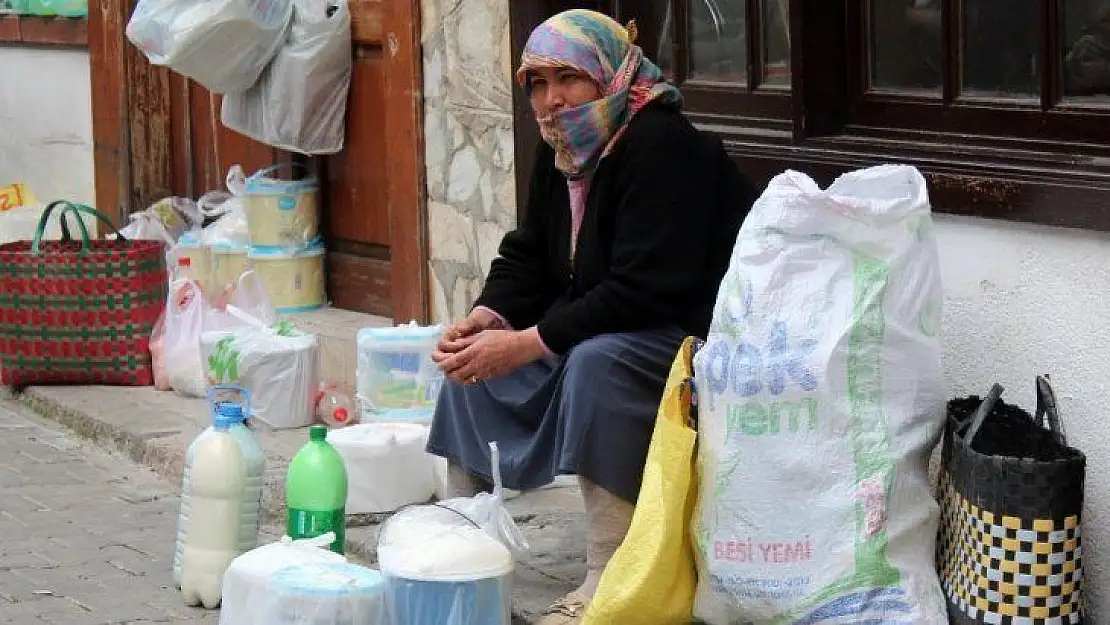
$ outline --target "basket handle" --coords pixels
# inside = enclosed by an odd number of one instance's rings
[[[90,240],[88,230],[75,205],[65,200],[56,200],[45,207],[39,220],[32,242],[31,250],[33,254],[38,255],[42,254],[42,240],[49,220],[55,209],[61,207],[60,219],[62,227],[63,242],[72,240],[66,216],[71,213],[76,213],[78,226],[82,236],[80,255],[86,255],[90,249]]]
[[[1056,441],[1062,445],[1066,445],[1066,435],[1058,411],[1058,405],[1055,393],[1050,383],[1048,374],[1036,377],[1037,402],[1035,420],[1039,426],[1044,427],[1046,415],[1048,423],[1048,428]]]
[[[974,439],[983,424],[1004,391],[1004,389],[1000,384],[995,383],[988,394],[982,401],[970,420],[970,425],[964,437],[965,442],[970,449],[973,445]]]

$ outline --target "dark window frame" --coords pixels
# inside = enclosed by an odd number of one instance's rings
[[[1051,30],[1043,36],[1039,56],[1048,75],[1039,103],[960,97],[953,76],[946,77],[942,98],[927,99],[904,93],[866,90],[866,51],[860,0],[790,0],[791,91],[757,89],[745,92],[724,86],[695,83],[683,84],[688,116],[697,124],[720,135],[741,169],[761,184],[787,168],[803,171],[824,184],[848,170],[886,162],[915,164],[928,179],[933,207],[939,212],[1110,232],[1110,109],[1066,100],[1060,94],[1057,61],[1064,45],[1062,34]],[[627,19],[638,1],[512,0],[511,7],[514,54],[518,55],[532,28],[548,15],[576,6],[617,12],[618,18]],[[520,209],[526,201],[527,175],[538,138],[528,102],[517,89],[514,95]],[[1064,0],[1039,0],[1046,25],[1062,21]],[[949,44],[942,53],[949,67],[958,51]],[[749,86],[754,88],[751,67],[760,57],[749,53]],[[676,52],[681,67],[685,66],[680,36]],[[960,0],[944,0],[948,12],[961,5]],[[951,18],[944,20],[946,30],[959,27]],[[751,51],[759,44],[749,41]]]

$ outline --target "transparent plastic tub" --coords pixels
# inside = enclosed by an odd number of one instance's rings
[[[430,422],[445,377],[430,358],[443,331],[442,326],[420,326],[413,322],[406,325],[382,328],[363,328],[357,334],[357,368],[356,372],[357,398],[361,407],[363,421],[386,421],[424,423]]]

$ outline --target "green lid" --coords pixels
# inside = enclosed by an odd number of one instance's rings
[[[328,429],[325,425],[312,425],[310,428],[310,440],[315,441],[326,441],[327,437]]]

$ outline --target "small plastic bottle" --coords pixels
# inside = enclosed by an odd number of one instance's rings
[[[350,396],[345,393],[335,384],[322,383],[315,397],[315,417],[317,421],[331,428],[339,428],[348,426],[357,422],[357,414]]]

